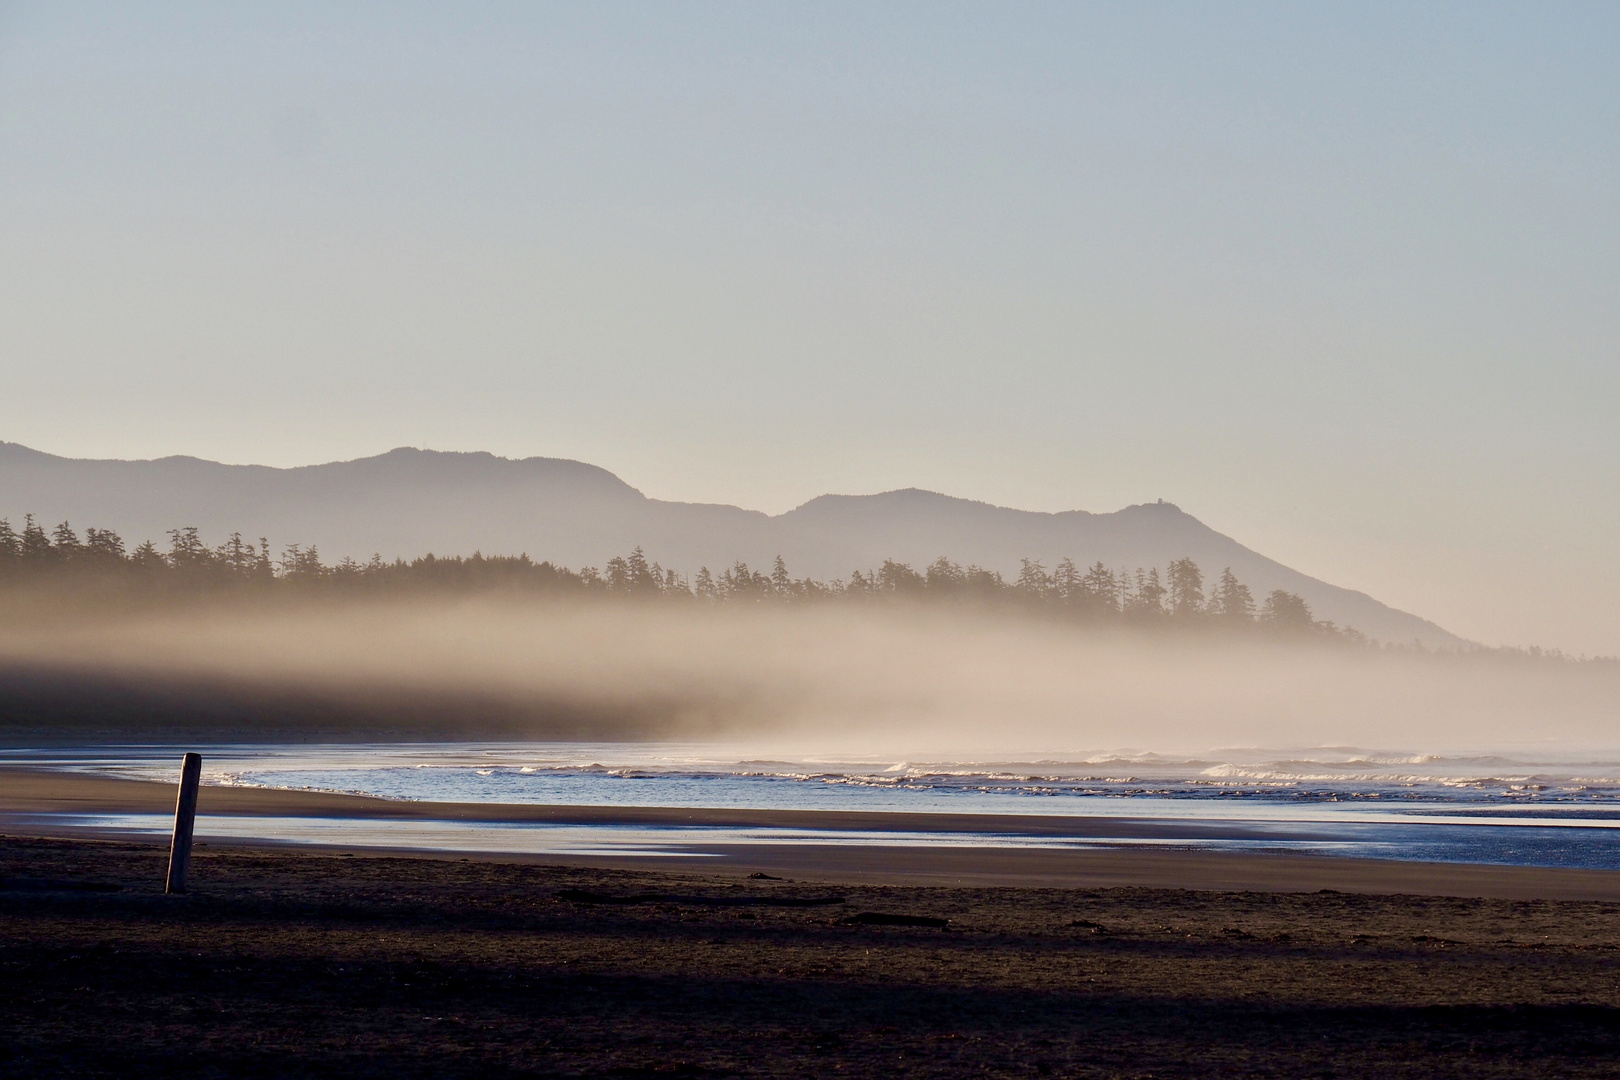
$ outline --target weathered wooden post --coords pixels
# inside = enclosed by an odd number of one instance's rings
[[[201,758],[199,753],[189,752],[183,755],[181,778],[178,792],[170,859],[165,892],[169,894],[181,894],[185,892],[193,838],[194,823],[200,778]]]

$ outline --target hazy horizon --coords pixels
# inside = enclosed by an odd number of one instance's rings
[[[1373,597],[1304,575],[1216,531],[1162,499],[1109,513],[1038,514],[911,489],[870,496],[824,495],[777,517],[733,507],[652,500],[599,467],[557,459],[511,460],[492,456],[399,449],[368,459],[288,470],[220,465],[186,457],[139,462],[71,460],[0,442],[0,517],[26,506],[38,531],[32,540],[0,529],[0,558],[50,545],[48,520],[120,534],[125,550],[189,526],[206,549],[237,533],[278,559],[294,545],[326,553],[328,563],[466,555],[523,555],[576,569],[600,568],[634,550],[691,579],[748,564],[761,572],[785,559],[784,575],[853,582],[895,561],[921,571],[942,559],[961,565],[941,582],[974,567],[1015,580],[1069,566],[1062,596],[1124,598],[1131,575],[1166,573],[1179,559],[1203,565],[1209,578],[1234,571],[1260,605],[1275,589],[1298,595],[1314,608],[1316,618],[1353,628],[1379,641],[1454,648],[1467,642],[1418,614],[1399,612]],[[1115,584],[1082,590],[1076,582],[1095,565]],[[71,527],[57,556],[72,562],[76,552]],[[180,567],[196,563],[189,549],[177,550]]]
[[[650,557],[657,559],[665,558],[667,553],[661,551],[655,538],[632,535],[619,545],[623,550],[615,549],[611,552],[605,548],[599,551],[569,558],[549,549],[544,541],[535,542],[525,539],[520,539],[503,547],[498,543],[491,545],[475,541],[461,547],[427,544],[419,549],[404,549],[385,538],[383,534],[371,533],[356,546],[352,543],[336,552],[337,556],[365,559],[368,553],[385,548],[389,550],[389,558],[416,558],[425,555],[464,556],[479,552],[490,555],[532,554],[536,559],[555,562],[559,565],[577,569],[592,567],[616,555],[623,556],[633,547],[647,550]],[[774,514],[752,508],[713,503],[679,504],[672,500],[659,500],[657,496],[628,486],[651,500],[690,506],[735,509],[764,514],[774,520],[780,520],[827,497],[852,497],[846,493],[826,492],[820,493],[792,507]],[[1489,647],[1523,648],[1527,647],[1546,648],[1578,655],[1607,656],[1612,654],[1569,648],[1561,640],[1535,641],[1519,638],[1488,640],[1482,643]],[[347,461],[311,463],[307,465],[279,466],[266,466],[259,463],[247,463],[257,468],[266,468],[281,472],[309,469],[323,465],[343,465],[363,461],[389,457],[401,451],[419,451],[417,447],[397,447],[384,452]],[[455,456],[492,458],[498,461],[512,461],[537,460],[601,468],[588,462],[579,462],[572,459],[537,456],[527,459],[513,459],[494,455],[487,451],[428,451],[428,453],[444,453]],[[69,518],[78,518],[81,526],[106,527],[114,523],[113,518],[104,512],[104,508],[92,507],[81,512],[68,514]],[[206,464],[234,464],[222,462],[214,462],[188,454],[176,454],[154,459],[70,459],[67,460],[98,461],[126,464],[172,460],[196,461]],[[1020,549],[1013,557],[1051,561],[1074,556],[1077,552],[1066,549],[1059,552]],[[1164,569],[1165,558],[1145,560],[1126,558],[1117,560],[1119,570]],[[132,546],[142,541],[153,540],[179,526],[166,522],[154,531],[150,529],[138,535],[134,531],[129,538]],[[926,495],[944,495],[947,499],[957,500],[962,498],[947,492],[935,492],[919,488],[911,487],[883,492],[874,492],[869,495],[900,495],[914,492]],[[872,570],[878,562],[901,552],[885,551],[868,558],[865,563],[848,567],[853,571]],[[749,557],[757,569],[762,568],[767,558],[780,557],[783,551],[779,545],[768,552],[761,550]],[[315,541],[308,535],[295,539],[277,537],[277,551],[287,545],[310,547]],[[821,581],[844,577],[844,569],[820,566],[814,575]],[[710,568],[717,572],[740,560],[733,556],[707,560],[715,564]],[[1143,500],[1118,509],[1129,510],[1155,503],[1182,509],[1161,498],[1156,500]],[[983,500],[965,500],[987,507],[1028,512],[1021,508],[1005,507]],[[238,523],[234,523],[218,536],[204,537],[209,544],[219,543]],[[931,555],[914,553],[909,557],[918,563],[918,570],[931,559]],[[1118,512],[1091,508],[1068,508],[1090,514],[1106,514]],[[951,558],[955,553],[946,545],[940,548],[937,558]],[[689,566],[678,566],[684,575],[691,575],[699,567],[696,562]],[[1392,638],[1387,634],[1374,634],[1382,640],[1398,644],[1402,639]],[[1402,612],[1402,614],[1411,614],[1424,621],[1432,622],[1424,612]],[[1337,588],[1347,588],[1362,593],[1366,592],[1337,582],[1330,584]],[[993,568],[1007,572],[1011,563]],[[251,535],[257,535],[257,530],[251,524],[247,532]],[[0,518],[6,518],[7,510],[0,506]],[[192,515],[186,519],[192,525],[199,519]],[[37,450],[14,443],[10,445],[26,450]],[[1091,555],[1082,555],[1082,562],[1090,563]],[[613,479],[623,482],[621,478],[604,469]],[[466,523],[476,530],[478,523],[474,521]],[[62,515],[46,513],[53,520]],[[1447,637],[1451,636],[1450,627],[1444,627]],[[33,515],[36,507],[22,513]],[[329,553],[333,550],[332,545],[324,544]],[[1354,629],[1363,629],[1358,625],[1348,624]],[[1382,605],[1382,598],[1372,598]],[[8,493],[1,487],[0,496]],[[1461,635],[1456,635],[1465,641],[1470,640]],[[51,524],[42,520],[41,525]],[[928,551],[933,552],[936,548],[930,547]],[[46,506],[55,505],[47,501]]]
[[[819,494],[917,488],[1034,511],[1103,510],[1162,498],[1270,557],[1488,643],[1547,642],[1577,653],[1620,654],[1620,425],[1620,73],[1620,11],[1600,5],[1390,4],[1311,10],[1282,4],[681,6],[365,5],[42,4],[0,4],[0,438],[74,457],[147,458],[175,454],[277,467],[356,458],[402,445],[591,461],[654,497],[783,511]]]
[[[73,703],[61,732],[83,738],[85,709],[103,680],[121,689],[101,725],[124,743],[168,696],[186,704],[156,733],[209,719],[235,742],[289,739],[302,730],[366,734],[390,726],[426,738],[567,738],[721,739],[768,748],[915,755],[1076,752],[1132,747],[1155,753],[1184,753],[1212,747],[1360,746],[1429,754],[1575,749],[1613,753],[1612,712],[1620,671],[1613,663],[1574,664],[1496,656],[1384,652],[1301,639],[1148,634],[943,605],[704,606],[528,602],[473,596],[349,601],[298,600],[259,605],[50,605],[43,596],[9,601],[0,643],[0,680],[33,682],[64,673],[57,699]]]

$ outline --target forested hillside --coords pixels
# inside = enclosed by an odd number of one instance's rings
[[[1053,575],[1066,557],[1084,568],[1100,562],[1117,575],[1113,601],[1122,609],[1154,587],[1134,580],[1136,568],[1159,568],[1164,588],[1171,563],[1190,558],[1216,579],[1225,567],[1250,588],[1258,605],[1277,589],[1303,598],[1319,618],[1355,628],[1380,641],[1456,649],[1467,643],[1428,620],[1392,608],[1364,593],[1330,584],[1267,558],[1168,502],[1147,502],[1106,513],[1025,511],[911,488],[868,495],[822,495],[782,514],[650,498],[606,470],[577,461],[399,449],[369,458],[284,469],[172,458],[148,461],[74,460],[0,442],[0,511],[16,522],[30,510],[43,522],[95,523],[138,542],[181,524],[197,526],[213,543],[237,530],[249,538],[269,536],[280,553],[289,540],[319,549],[328,564],[371,558],[414,561],[425,553],[524,552],[556,566],[584,567],[640,546],[696,589],[703,567],[714,576],[741,563],[760,570],[780,556],[798,579],[856,584],[855,569],[865,578],[891,560],[921,573],[941,555],[1014,581],[1026,578],[1023,561],[1039,562]]]
[[[775,604],[898,601],[991,605],[1046,612],[1075,619],[1165,628],[1176,627],[1320,635],[1357,643],[1367,640],[1358,630],[1315,619],[1305,599],[1278,588],[1259,598],[1228,568],[1210,576],[1190,558],[1173,559],[1166,567],[1110,568],[1098,562],[1084,569],[1066,557],[1050,568],[1026,558],[1016,578],[941,557],[921,568],[893,560],[830,581],[794,576],[780,556],[767,573],[738,562],[715,573],[705,566],[689,577],[662,567],[637,548],[602,565],[571,569],[519,556],[422,556],[417,558],[323,561],[317,548],[293,544],[275,555],[266,539],[251,541],[236,532],[216,547],[208,545],[194,526],[170,530],[164,547],[148,541],[131,548],[116,531],[91,526],[81,535],[66,521],[48,530],[28,514],[19,528],[0,518],[0,587],[44,589],[106,590],[110,596],[180,599],[228,594],[370,596],[497,593],[522,596],[724,604]]]

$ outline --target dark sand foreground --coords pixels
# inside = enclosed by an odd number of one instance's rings
[[[156,845],[0,838],[0,1076],[372,1077],[661,1076],[1491,1077],[1620,1075],[1620,905],[1601,902],[1123,888],[902,887],[449,859],[344,856],[290,851],[198,851],[189,897],[161,895],[166,852]],[[887,926],[872,915],[948,923]]]

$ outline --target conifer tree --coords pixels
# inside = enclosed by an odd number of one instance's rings
[[[1109,613],[1118,612],[1120,604],[1117,577],[1099,560],[1087,572],[1080,582],[1081,595],[1086,605],[1096,611]]]
[[[168,569],[167,561],[151,540],[145,540],[135,551],[131,556],[131,563],[136,569],[152,573]]]
[[[212,554],[200,538],[199,529],[195,526],[188,526],[181,529],[169,530],[168,534],[171,540],[171,546],[168,558],[171,566],[176,569],[189,570],[206,568],[212,561]]]
[[[1236,578],[1230,567],[1226,567],[1214,591],[1211,604],[1212,614],[1227,621],[1245,623],[1252,621],[1254,617],[1254,602],[1249,588]]]
[[[631,577],[628,562],[623,556],[616,556],[607,561],[604,567],[604,574],[608,591],[619,594],[628,594],[631,590]]]
[[[953,563],[946,557],[942,555],[929,565],[924,574],[925,583],[928,593],[935,595],[947,595],[961,590],[967,582],[967,574],[961,566]]]
[[[1168,591],[1171,613],[1179,617],[1189,617],[1201,613],[1204,604],[1202,571],[1191,558],[1184,558],[1171,562],[1168,568]]]
[[[1083,577],[1072,558],[1066,556],[1059,561],[1052,575],[1052,587],[1055,598],[1062,602],[1071,604],[1079,602],[1083,597]]]
[[[1274,629],[1290,631],[1311,630],[1316,625],[1308,603],[1301,597],[1281,589],[1275,589],[1269,594],[1260,611],[1259,620],[1262,624]]]
[[[892,560],[885,560],[877,572],[877,587],[880,591],[893,594],[915,596],[923,594],[926,588],[926,579],[909,565]]]
[[[83,553],[103,567],[116,566],[125,560],[125,549],[123,540],[116,532],[91,527],[86,530],[86,537]]]
[[[80,550],[80,543],[77,535],[67,521],[63,521],[53,530],[52,539],[52,551],[58,561],[67,561],[77,556]]]
[[[233,532],[224,544],[218,549],[217,558],[227,568],[236,574],[244,576],[251,570],[253,549],[251,544],[244,543],[240,532]]]
[[[1167,591],[1162,582],[1156,566],[1145,571],[1140,567],[1135,573],[1135,586],[1126,611],[1140,618],[1156,618],[1164,614],[1165,598]]]
[[[1026,597],[1033,600],[1047,600],[1051,597],[1053,583],[1052,579],[1046,572],[1040,560],[1020,559],[1021,569],[1015,587]]]
[[[1006,591],[1006,584],[999,572],[984,569],[975,565],[969,565],[963,572],[963,588],[973,595],[981,597],[998,597]]]
[[[20,538],[20,553],[23,558],[38,562],[47,562],[51,560],[53,552],[51,541],[42,528],[35,520],[32,514],[27,514],[25,518],[24,528]]]
[[[627,578],[628,591],[634,595],[646,596],[650,594],[655,595],[660,591],[660,582],[647,560],[641,547],[637,546],[624,562]]]

